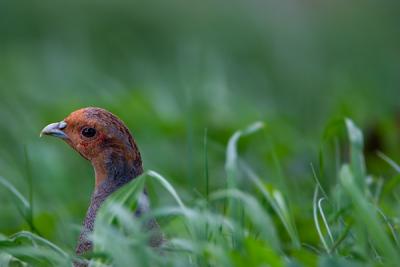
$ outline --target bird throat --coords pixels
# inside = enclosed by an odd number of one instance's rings
[[[81,255],[92,249],[92,243],[88,237],[93,230],[96,216],[101,204],[114,192],[142,173],[142,164],[140,158],[131,159],[121,155],[121,153],[109,152],[91,161],[95,172],[95,176],[96,180],[95,185],[95,190],[92,194],[90,204],[83,225],[76,250],[77,255]]]
[[[110,182],[118,183],[122,182],[127,179],[131,179],[141,174],[142,172],[142,165],[140,157],[132,157],[130,153],[124,153],[116,151],[111,149],[105,151],[101,154],[91,160],[92,165],[95,172],[95,186],[96,190],[101,187],[104,182],[109,181],[105,184],[110,184]]]

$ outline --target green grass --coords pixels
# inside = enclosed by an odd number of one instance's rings
[[[93,253],[84,258],[79,259],[61,243],[55,244],[36,233],[24,231],[0,239],[0,266],[69,266],[73,260],[89,261],[91,266],[219,266],[394,266],[399,262],[398,221],[395,215],[386,214],[387,200],[397,195],[391,179],[377,187],[380,180],[366,173],[363,151],[363,134],[348,118],[342,125],[347,128],[350,162],[343,162],[335,182],[323,187],[321,182],[326,178],[318,176],[314,168],[310,168],[310,178],[314,173],[314,194],[302,194],[304,203],[312,212],[304,213],[296,211],[298,205],[289,194],[290,185],[285,185],[286,191],[278,189],[274,183],[261,177],[241,155],[237,144],[264,128],[262,123],[256,123],[232,135],[227,145],[225,167],[226,187],[208,192],[206,196],[195,197],[190,203],[185,203],[180,192],[169,179],[154,171],[148,171],[114,194],[108,199],[99,212],[92,238],[95,244]],[[148,183],[168,194],[172,202],[153,206],[152,212],[143,218],[133,220],[131,214],[139,194]],[[156,250],[147,246],[147,240],[150,234],[143,231],[141,225],[149,216],[156,216],[160,222],[167,241],[163,247]],[[6,179],[1,178],[0,182],[9,192],[26,222],[35,229],[30,216],[31,205],[19,191]],[[398,171],[398,165],[386,156],[382,157]],[[205,178],[209,180],[206,154]]]
[[[400,122],[399,101],[400,67],[399,0],[340,1],[211,1],[191,2],[179,0],[113,1],[42,1],[0,1],[0,178],[0,265],[64,266],[74,259],[74,249],[94,184],[92,166],[59,140],[37,137],[43,126],[62,119],[71,112],[84,106],[98,106],[109,110],[120,117],[132,132],[141,152],[146,173],[105,207],[94,236],[97,251],[87,257],[94,261],[143,266],[266,266],[370,266],[389,265],[398,260],[400,213]],[[131,222],[125,218],[135,206],[137,194],[144,185],[148,189],[153,211],[169,241],[161,254],[144,246],[147,235],[140,230],[140,222]]]

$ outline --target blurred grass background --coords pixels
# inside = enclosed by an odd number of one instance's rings
[[[208,128],[208,153],[211,189],[225,188],[224,160],[227,141],[234,131],[260,119],[266,123],[265,131],[240,143],[240,152],[260,174],[280,188],[284,176],[289,185],[295,211],[299,215],[298,227],[304,240],[317,240],[315,229],[306,226],[312,221],[312,192],[314,188],[310,163],[318,166],[319,152],[324,153],[325,142],[333,136],[342,136],[343,132],[334,122],[349,116],[362,127],[366,135],[367,169],[378,176],[392,175],[392,170],[375,155],[376,150],[382,151],[395,160],[400,160],[400,30],[399,1],[293,1],[206,1],[196,2],[151,0],[143,2],[105,1],[90,2],[70,1],[0,1],[0,175],[12,182],[19,190],[28,195],[27,177],[33,178],[34,222],[43,236],[68,249],[73,249],[82,219],[85,213],[94,182],[91,166],[67,146],[56,139],[39,139],[38,135],[43,126],[62,119],[75,109],[87,106],[98,106],[108,109],[123,119],[134,134],[143,155],[145,169],[154,169],[166,176],[187,202],[205,193],[204,154],[204,133]],[[5,189],[0,187],[0,233],[7,235],[28,228]],[[150,188],[153,205],[170,201],[160,190]],[[330,184],[336,173],[325,175],[323,183]],[[334,168],[334,162],[327,159],[328,165]]]

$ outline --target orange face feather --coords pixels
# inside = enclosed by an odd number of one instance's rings
[[[73,112],[61,122],[50,124],[43,129],[41,135],[48,135],[61,138],[86,159],[91,161],[95,171],[96,181],[96,188],[108,178],[117,179],[122,178],[126,179],[130,177],[122,177],[131,175],[136,176],[142,172],[141,157],[138,149],[128,129],[121,120],[111,113],[101,108],[88,107]]]

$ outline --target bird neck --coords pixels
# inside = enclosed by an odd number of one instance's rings
[[[96,191],[105,186],[112,186],[122,184],[124,184],[142,173],[142,164],[140,154],[136,153],[131,149],[117,150],[114,148],[106,150],[102,153],[96,157],[91,160],[95,173],[95,187]]]
[[[109,151],[94,159],[92,159],[92,164],[95,170],[96,182],[95,190],[92,195],[90,205],[85,218],[82,231],[80,235],[76,251],[79,256],[92,249],[92,244],[88,238],[88,234],[93,231],[95,219],[97,214],[97,212],[101,205],[107,198],[107,197],[143,172],[140,155],[137,157],[130,157],[119,153],[115,153],[115,151]]]

